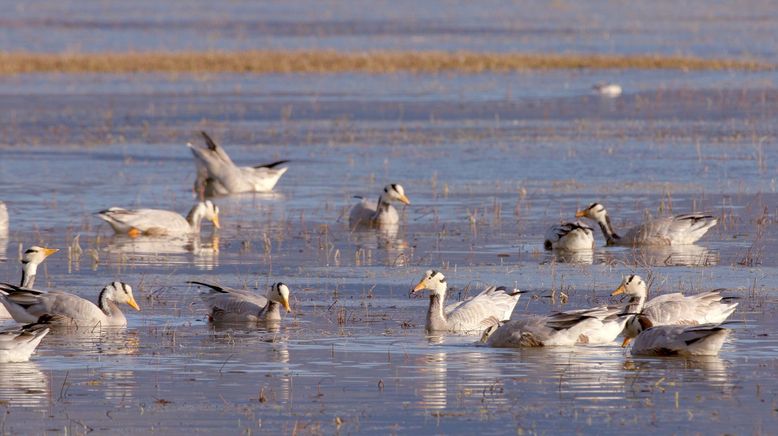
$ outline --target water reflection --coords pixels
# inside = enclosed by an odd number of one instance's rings
[[[647,384],[657,385],[658,380],[662,379],[668,383],[683,386],[693,384],[698,388],[704,386],[714,389],[718,392],[732,393],[735,388],[734,380],[730,363],[717,356],[697,356],[689,359],[674,357],[638,358],[627,358],[623,364],[625,382],[635,390],[636,385],[640,390]]]
[[[575,251],[563,250],[556,250],[556,249],[550,252],[551,259],[549,259],[543,262],[547,263],[551,260],[553,260],[559,263],[582,264],[592,264],[594,260],[594,250],[579,250]]]
[[[117,263],[129,262],[137,265],[148,264],[175,264],[186,263],[190,260],[182,255],[193,255],[192,263],[195,267],[202,270],[213,270],[219,266],[219,244],[220,240],[218,235],[213,235],[205,241],[199,236],[175,238],[143,237],[133,238],[123,235],[114,235],[104,250],[119,257],[113,261]]]
[[[48,401],[50,388],[48,378],[39,368],[35,361],[30,361],[21,363],[7,363],[0,365],[0,401],[6,402],[15,407],[36,407],[45,405]]]
[[[139,353],[140,341],[137,331],[123,328],[78,328],[63,326],[53,326],[51,332],[46,339],[46,343],[52,347],[70,350],[68,354],[79,355],[87,354],[118,355],[134,355]]]
[[[420,396],[419,405],[428,409],[445,409],[447,405],[448,384],[447,381],[447,353],[441,352],[428,354],[418,357],[416,361],[419,373],[421,379],[416,390],[417,395]]]
[[[627,259],[637,265],[656,266],[716,266],[719,262],[720,258],[719,251],[696,245],[680,245],[678,246],[654,247],[644,247],[633,249]]]
[[[359,226],[351,229],[350,234],[350,241],[358,248],[369,250],[374,249],[380,250],[384,252],[386,256],[386,263],[390,265],[400,266],[405,265],[406,261],[405,251],[409,248],[408,242],[398,236],[399,232],[399,225],[385,225],[374,228]]]

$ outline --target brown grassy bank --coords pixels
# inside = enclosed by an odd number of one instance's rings
[[[653,69],[700,70],[773,70],[776,65],[756,60],[706,59],[691,57],[648,55],[624,56],[572,54],[532,54],[510,53],[380,51],[357,53],[329,51],[249,51],[245,52],[180,52],[47,54],[16,52],[0,53],[0,75],[31,73],[125,73],[148,72],[173,73],[246,73],[257,74],[280,73],[328,73],[355,72],[376,74],[401,72],[430,73],[450,72],[473,73],[492,71],[496,72],[543,69]]]

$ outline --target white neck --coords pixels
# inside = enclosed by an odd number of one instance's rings
[[[22,277],[20,286],[26,288],[30,288],[34,285],[35,277],[37,272],[37,268],[39,264],[33,261],[23,264],[22,271]]]

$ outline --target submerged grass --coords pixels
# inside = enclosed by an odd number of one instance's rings
[[[0,53],[0,75],[32,73],[137,73],[146,72],[169,73],[243,73],[260,74],[283,73],[330,73],[353,72],[378,74],[402,72],[425,73],[454,72],[469,73],[511,71],[541,69],[648,69],[707,70],[775,70],[776,65],[758,60],[738,59],[707,59],[683,56],[639,55],[633,56],[573,54],[499,53],[456,52],[378,51],[351,53],[332,51],[247,51],[243,52],[193,52],[59,53],[51,54],[43,53],[9,52]]]

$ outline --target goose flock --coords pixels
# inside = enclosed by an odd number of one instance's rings
[[[626,276],[611,295],[627,297],[627,302],[537,315],[513,314],[523,291],[505,286],[488,286],[468,298],[447,303],[448,283],[443,272],[429,269],[411,290],[411,294],[430,293],[424,329],[431,334],[481,335],[474,345],[508,348],[563,346],[568,347],[615,343],[622,336],[622,347],[632,345],[631,354],[692,356],[717,355],[730,331],[724,325],[739,305],[717,289],[693,295],[671,293],[648,300],[648,284],[637,274]],[[33,245],[21,256],[22,271],[19,285],[0,283],[0,318],[12,319],[23,326],[0,331],[0,362],[26,361],[45,336],[63,328],[94,330],[127,327],[127,319],[121,309],[124,304],[140,312],[131,285],[114,280],[99,291],[94,302],[64,290],[42,290],[34,288],[38,266],[59,250]],[[216,229],[221,228],[219,208],[211,198],[230,194],[271,191],[288,168],[285,161],[250,167],[238,167],[224,150],[206,132],[201,132],[206,147],[187,144],[194,157],[196,173],[194,191],[198,199],[186,217],[169,210],[110,207],[95,214],[116,232],[134,240],[146,237],[176,237],[200,234],[203,220],[209,220]],[[282,321],[283,312],[291,313],[290,288],[280,281],[270,286],[265,297],[253,292],[200,281],[187,281],[202,290],[200,296],[210,322],[223,324],[276,325]],[[587,219],[598,225],[607,244],[630,247],[691,245],[718,222],[712,215],[693,213],[648,220],[620,234],[616,231],[604,206],[598,202],[574,213],[576,219]],[[392,182],[385,186],[375,202],[360,197],[348,215],[350,228],[369,232],[397,228],[402,218],[394,204],[410,205],[410,201],[402,185]],[[580,221],[554,223],[544,235],[543,248],[561,252],[590,252],[596,245],[594,228]],[[0,201],[0,235],[8,232],[9,223],[6,205]]]

